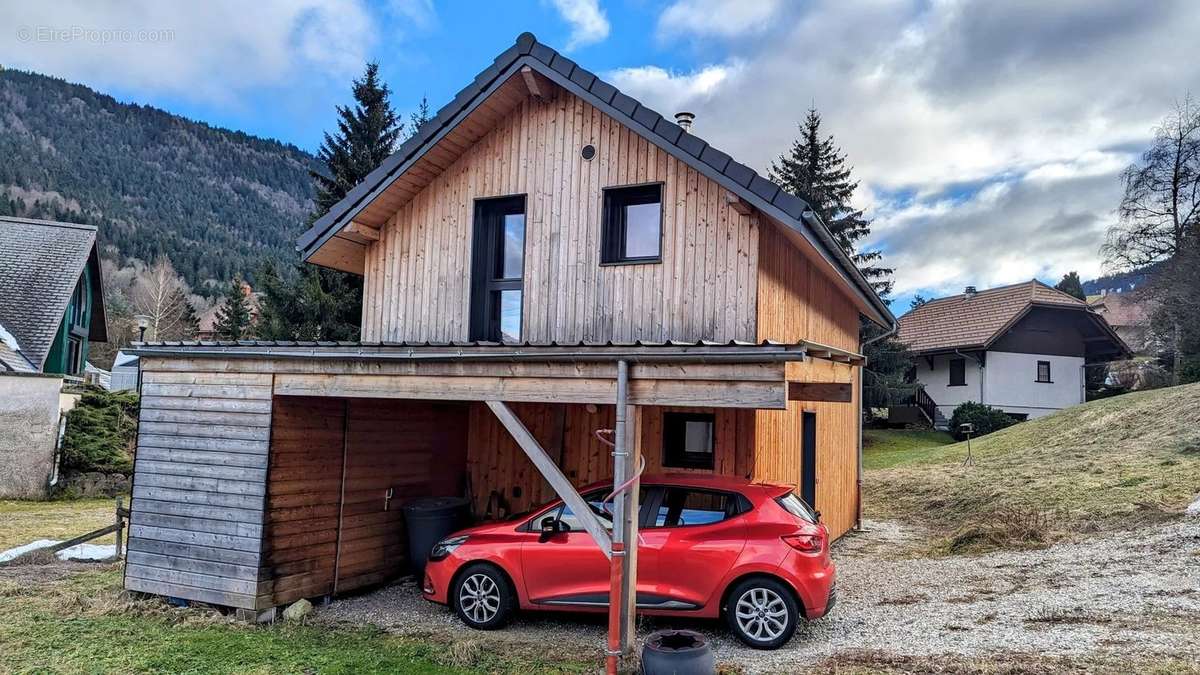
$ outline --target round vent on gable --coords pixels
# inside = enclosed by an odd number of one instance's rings
[[[594,146],[590,144],[584,145],[581,151],[581,155],[583,159],[589,161],[593,159],[596,154],[596,150]]]

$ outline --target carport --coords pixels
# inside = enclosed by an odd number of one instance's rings
[[[584,525],[614,565],[609,652],[628,650],[633,632],[636,547],[624,550],[636,537],[636,473],[642,457],[642,425],[646,412],[666,406],[728,410],[733,424],[741,410],[784,409],[791,397],[821,395],[821,388],[788,386],[785,364],[815,357],[846,363],[861,363],[860,356],[809,343],[564,345],[296,343],[145,343],[134,348],[142,363],[142,405],[125,588],[240,608],[254,617],[302,597],[330,596],[395,578],[406,566],[400,503],[415,496],[471,494],[480,513],[495,495],[529,503],[555,492],[582,514],[591,514],[574,488],[590,476],[612,476],[614,486],[629,485],[614,501],[616,530],[610,534],[594,517]],[[503,448],[515,444],[530,461],[499,464]],[[613,429],[614,448],[589,443],[595,429]],[[731,459],[728,472],[746,472]],[[587,465],[584,475],[565,467]]]

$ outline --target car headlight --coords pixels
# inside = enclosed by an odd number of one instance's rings
[[[429,557],[430,561],[436,561],[444,559],[456,550],[460,546],[467,541],[468,536],[463,535],[444,539],[436,544],[431,551]]]

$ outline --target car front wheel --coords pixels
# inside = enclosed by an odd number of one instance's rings
[[[507,578],[500,570],[490,564],[474,564],[467,567],[458,577],[451,591],[450,598],[453,609],[464,623],[475,629],[488,630],[499,628],[509,621],[515,610],[516,600],[515,595]]]
[[[779,581],[765,578],[752,578],[738,584],[731,592],[726,610],[726,618],[730,629],[744,644],[757,649],[775,649],[786,643],[792,636],[796,628],[799,616],[798,606],[790,590]]]

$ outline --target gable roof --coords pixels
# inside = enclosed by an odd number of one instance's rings
[[[1090,310],[1087,303],[1034,279],[1026,282],[979,291],[972,297],[962,294],[930,301],[900,317],[898,339],[905,344],[915,353],[928,353],[968,349],[985,349],[1001,337],[1034,307],[1047,307],[1084,312],[1115,344],[1118,350],[1128,353],[1128,349],[1104,319]]]
[[[799,236],[829,264],[834,277],[841,280],[861,303],[864,315],[881,324],[894,325],[895,318],[806,201],[783,190],[779,186],[655,112],[546,45],[539,43],[531,33],[522,33],[516,41],[398,149],[297,240],[302,260],[313,262],[310,258],[355,219],[453,130],[512,79],[528,69],[582,99],[747,202],[776,223]]]
[[[20,354],[37,370],[41,370],[54,339],[58,332],[71,297],[87,264],[96,265],[92,276],[93,310],[89,339],[106,341],[106,325],[96,248],[97,230],[94,226],[0,216],[0,323],[19,346]]]

